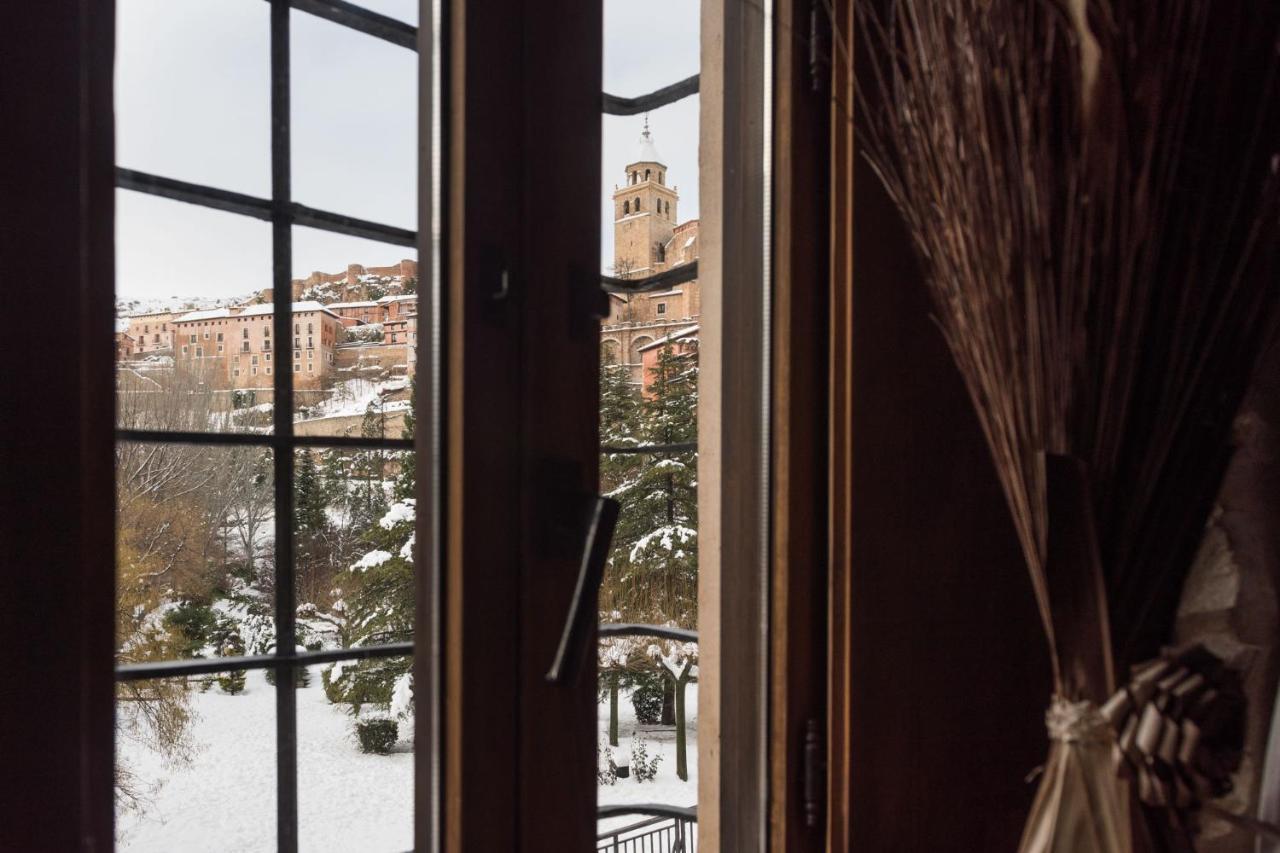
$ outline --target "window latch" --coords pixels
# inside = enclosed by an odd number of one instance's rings
[[[592,623],[598,619],[597,608],[598,592],[621,505],[615,500],[597,495],[588,516],[577,582],[555,657],[545,679],[552,684],[564,684],[572,681],[589,651],[587,644]]]

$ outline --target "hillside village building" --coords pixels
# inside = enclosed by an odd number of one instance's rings
[[[178,363],[209,376],[214,387],[233,389],[268,389],[272,387],[273,355],[281,349],[279,343],[273,343],[273,310],[270,304],[189,312],[175,319],[172,324],[176,338],[174,355]],[[346,339],[340,316],[318,302],[294,302],[293,368],[296,388],[318,388],[334,371],[336,346]]]
[[[622,279],[643,278],[686,264],[698,259],[698,219],[678,223],[678,189],[667,183],[667,170],[658,152],[646,122],[635,161],[625,166],[626,182],[614,190],[614,275]],[[629,294],[610,293],[610,310],[601,327],[601,347],[605,356],[630,367],[634,384],[644,383],[644,350],[655,343],[696,325],[700,312],[700,285],[696,279],[666,291]]]
[[[125,332],[133,341],[128,356],[151,354],[160,351],[169,351],[172,347],[172,324],[175,316],[174,312],[162,311],[135,315],[128,318],[128,326]]]

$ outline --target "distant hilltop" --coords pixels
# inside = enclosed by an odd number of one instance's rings
[[[305,278],[291,280],[292,301],[316,301],[325,305],[349,302],[374,301],[386,296],[416,293],[418,264],[416,260],[404,259],[395,264],[383,266],[366,266],[356,263],[348,264],[344,271],[332,273],[314,271]],[[117,300],[116,312],[121,330],[128,325],[127,319],[156,315],[174,316],[193,311],[240,307],[269,303],[273,297],[273,289],[267,288],[260,291],[235,297],[166,296],[143,299]]]
[[[333,273],[313,272],[304,279],[294,279],[291,283],[293,300],[312,299],[323,303],[377,300],[384,296],[407,292],[416,292],[418,265],[416,260],[402,259],[399,263],[387,266],[365,266],[356,263],[348,264],[345,271]]]

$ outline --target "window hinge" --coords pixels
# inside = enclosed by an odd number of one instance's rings
[[[802,752],[803,786],[803,806],[805,827],[820,828],[826,790],[826,765],[821,727],[819,720],[811,717],[806,722]]]

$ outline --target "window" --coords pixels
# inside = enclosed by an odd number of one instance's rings
[[[271,341],[268,339],[263,341],[262,349],[268,353],[271,349]]]
[[[216,341],[220,343],[223,342],[223,333],[219,331],[216,335]]]
[[[294,341],[294,349],[299,351],[300,347],[300,338],[295,336]]]
[[[247,327],[242,329],[242,337],[246,340],[249,336],[249,331]]]
[[[630,213],[630,204],[629,200],[624,200],[623,212],[625,216]]]
[[[193,344],[196,343],[197,339],[197,335],[193,333],[194,334],[190,334],[189,339],[189,343]]]
[[[657,305],[656,312],[658,315],[662,315],[666,313],[667,306],[666,303],[658,303]]]
[[[634,201],[634,208],[636,212],[641,212],[641,201],[639,197],[636,197]]]
[[[670,202],[668,201],[666,202],[665,203],[665,211],[667,216],[670,217],[671,210],[670,209]]]
[[[242,341],[242,352],[246,353],[250,351],[250,343],[247,341]]]
[[[196,358],[203,358],[203,347],[197,347],[195,352]]]
[[[313,338],[308,336],[307,341],[307,347],[309,350],[314,347],[313,346]]]
[[[271,331],[269,326],[263,326],[263,337],[270,337]]]
[[[221,354],[224,350],[224,345],[222,344],[218,344],[217,347],[217,352]]]
[[[307,326],[307,334],[309,335],[313,334],[313,327],[312,323],[308,323]]]

